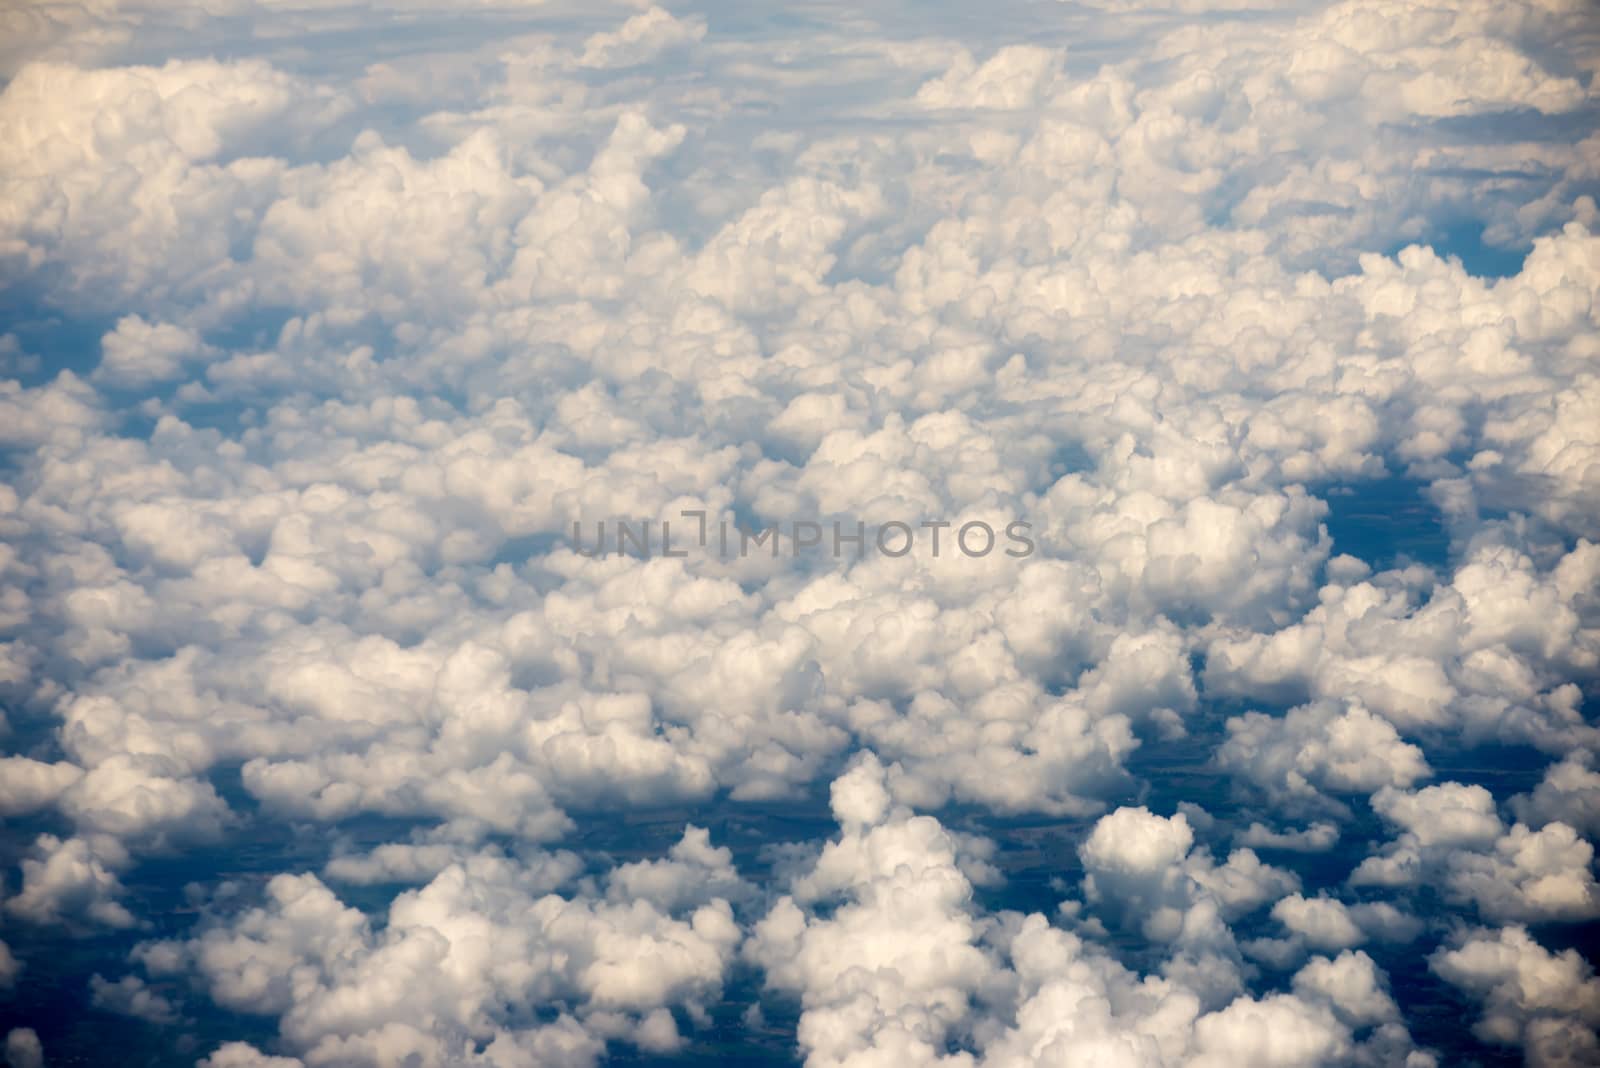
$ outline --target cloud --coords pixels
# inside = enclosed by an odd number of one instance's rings
[[[113,984],[97,974],[90,977],[91,1003],[98,1009],[134,1017],[159,1025],[171,1024],[179,1019],[176,1008],[170,1000],[153,990],[137,975],[126,975]]]
[[[1256,711],[1228,720],[1228,737],[1217,753],[1218,764],[1243,779],[1257,783],[1272,794],[1288,800],[1314,800],[1324,791],[1336,793],[1370,793],[1380,788],[1406,787],[1432,774],[1421,749],[1402,740],[1391,724],[1356,703],[1342,709],[1329,702],[1291,709],[1281,720]]]
[[[1273,634],[1226,638],[1214,644],[1207,662],[1206,682],[1220,692],[1265,692],[1297,699],[1304,695],[1344,700],[1353,695],[1404,734],[1455,728],[1475,737],[1530,743],[1550,751],[1588,742],[1588,727],[1574,714],[1564,678],[1587,674],[1594,659],[1594,631],[1580,621],[1582,578],[1594,568],[1593,545],[1583,540],[1544,578],[1535,577],[1531,558],[1488,541],[1470,553],[1448,586],[1438,585],[1422,602],[1393,575],[1376,581],[1329,584],[1320,595],[1321,603],[1300,622]]]
[[[1455,947],[1440,949],[1430,960],[1430,968],[1449,982],[1469,992],[1484,1004],[1484,1014],[1474,1029],[1489,1042],[1523,1045],[1530,1063],[1553,1066],[1582,1064],[1597,1048],[1595,1030],[1600,1023],[1600,985],[1589,966],[1571,949],[1555,955],[1540,947],[1522,927],[1512,926],[1494,930],[1479,930],[1466,933]]]
[[[95,373],[97,377],[125,387],[147,386],[153,383],[178,377],[182,374],[184,362],[206,356],[207,348],[195,330],[166,323],[148,323],[136,314],[118,320],[116,329],[101,339],[102,357]]]
[[[130,756],[114,756],[92,768],[63,792],[61,810],[86,831],[111,835],[124,843],[152,842],[159,848],[178,838],[217,838],[227,817],[227,808],[209,784],[163,775],[162,762]]]
[[[29,856],[21,861],[22,885],[19,892],[5,901],[6,912],[34,924],[89,923],[117,929],[137,927],[140,921],[117,900],[124,891],[116,872],[126,864],[126,854],[113,842],[92,842],[76,837],[65,840],[45,833],[36,839]]]
[[[136,972],[97,957],[78,997],[154,1020],[207,1011],[206,1064],[591,1064],[612,1049],[694,1057],[737,965],[801,1004],[798,1044],[815,1063],[1424,1064],[1378,968],[1383,942],[1434,943],[1462,921],[1541,924],[1594,917],[1593,686],[1600,673],[1596,138],[1574,135],[1595,105],[1589,12],[1578,2],[1088,3],[1040,14],[1003,1],[977,18],[877,4],[790,17],[625,4],[232,2],[182,10],[128,0],[1,13],[0,334],[0,685],[5,701],[0,810],[24,832],[4,902],[18,958],[99,928],[149,933],[166,864],[193,868],[203,911],[143,945]],[[912,552],[718,553],[719,531],[905,522]],[[1594,1023],[1576,1000],[1502,1013],[1538,1058],[1580,1060]],[[583,555],[573,529],[667,522],[688,555]],[[1478,750],[1509,744],[1556,761],[1501,809]],[[963,524],[1027,522],[1033,553],[968,556],[954,543]],[[1067,895],[1050,917],[989,907],[1020,867],[1019,892]],[[277,1026],[277,1046],[229,1042],[234,1011]],[[837,832],[800,819],[826,783]],[[1365,803],[1392,833],[1366,855]],[[163,981],[197,984],[181,1006]]]
[[[1317,957],[1295,974],[1293,982],[1294,988],[1301,996],[1323,995],[1343,1018],[1353,1023],[1393,1021],[1399,1017],[1398,1007],[1385,989],[1381,974],[1370,957],[1359,951],[1346,951],[1333,958]]]
[[[633,66],[652,60],[664,51],[702,39],[706,32],[704,20],[698,18],[678,19],[661,7],[652,6],[645,11],[628,19],[615,32],[594,34],[585,41],[579,64],[588,67],[608,67]]]
[[[1308,899],[1296,894],[1281,900],[1273,907],[1272,914],[1283,926],[1317,948],[1333,950],[1345,949],[1363,942],[1366,937],[1342,903],[1326,897]]]
[[[23,969],[23,964],[15,955],[8,945],[0,942],[0,989],[8,990],[15,986],[17,978]]]
[[[1219,866],[1204,849],[1194,849],[1195,836],[1184,813],[1162,818],[1143,808],[1122,807],[1099,820],[1078,851],[1085,867],[1084,888],[1087,898],[1143,919],[1147,935],[1156,938],[1180,937],[1188,933],[1181,911],[1193,907],[1217,906],[1231,916],[1246,912],[1298,885],[1290,872],[1261,863],[1250,849],[1237,849]]]
[[[160,67],[114,67],[91,71],[64,64],[34,63],[19,69],[0,96],[0,129],[6,132],[0,170],[7,178],[9,211],[0,216],[0,254],[21,267],[65,270],[65,284],[91,304],[118,295],[190,292],[227,273],[241,221],[262,210],[284,165],[250,143],[308,132],[336,118],[344,105],[333,92],[317,89],[259,61],[172,61]],[[111,377],[132,358],[124,349],[112,347]]]
[[[809,1064],[875,1064],[894,1057],[927,1064],[1005,1064],[1080,1059],[1128,1065],[1249,1063],[1281,1065],[1330,1063],[1381,1048],[1405,1061],[1411,1046],[1372,960],[1361,953],[1314,961],[1295,978],[1295,993],[1224,997],[1212,1012],[1202,1008],[1211,995],[1194,990],[1185,979],[1206,977],[1198,968],[1180,968],[1167,978],[1140,978],[1083,939],[1035,914],[985,914],[976,906],[961,864],[962,842],[929,817],[913,815],[893,802],[891,770],[865,756],[833,784],[833,806],[841,831],[757,925],[745,953],[765,969],[769,985],[798,993],[802,1007],[799,1036]],[[1126,881],[1163,872],[1190,852],[1193,835],[1181,817],[1166,820],[1132,808],[1104,816],[1083,848],[1097,875],[1119,870]],[[1209,863],[1191,857],[1194,869],[1215,878]],[[1433,1063],[1420,1053],[1411,1064]]]
[[[1586,752],[1576,752],[1547,768],[1541,781],[1530,794],[1519,795],[1511,800],[1512,808],[1523,821],[1535,826],[1559,821],[1587,836],[1593,836],[1600,827],[1600,775],[1591,768],[1592,757]]]
[[[134,953],[152,975],[191,972],[215,1004],[234,1011],[279,1016],[282,1038],[308,1063],[384,1063],[414,1055],[422,1063],[449,1063],[465,1042],[484,1049],[482,1064],[498,1063],[499,1056],[550,1056],[564,1063],[591,1064],[612,1038],[661,1052],[680,1042],[664,1007],[678,1007],[699,1021],[718,994],[742,933],[719,889],[747,892],[734,877],[695,864],[718,854],[692,827],[671,861],[623,866],[610,873],[611,899],[551,894],[547,868],[486,851],[447,866],[423,886],[396,896],[381,927],[341,901],[315,875],[278,875],[267,884],[261,905],[213,919],[188,940],[144,943]],[[537,1008],[559,1000],[573,1009],[553,1022],[539,1024]],[[255,1055],[248,1050],[227,1049],[222,1063]],[[139,979],[119,981],[137,991]]]
[[[1465,854],[1452,858],[1448,885],[1453,892],[1473,900],[1487,917],[1532,922],[1555,919],[1588,919],[1600,914],[1600,887],[1595,882],[1592,870],[1594,848],[1563,823],[1552,823],[1536,832],[1518,824],[1495,843],[1492,855]]]
[[[892,816],[882,798],[862,799],[863,791],[884,791],[884,768],[869,757],[835,785],[835,813],[850,829],[825,847],[814,869],[796,887],[796,895],[781,897],[755,928],[745,954],[762,968],[770,985],[800,993],[805,1010],[797,1037],[810,1062],[819,1064],[874,1060],[894,1053],[934,1064],[946,1036],[968,1013],[974,992],[989,977],[993,964],[975,944],[979,928],[963,907],[972,889],[956,861],[957,843],[930,817],[911,817],[902,809]],[[803,905],[832,897],[843,899],[830,919],[808,917]]]
[[[1507,830],[1495,810],[1492,797],[1481,787],[1447,783],[1408,794],[1386,788],[1373,797],[1373,806],[1387,820],[1405,831],[1381,852],[1366,858],[1350,877],[1354,885],[1404,885],[1436,880],[1456,899],[1471,901],[1488,918],[1529,922],[1588,919],[1600,913],[1600,889],[1592,874],[1593,847],[1564,823],[1552,822],[1535,832],[1519,822]]]
[[[242,1042],[230,1042],[224,1044],[198,1063],[205,1068],[303,1068],[304,1062],[296,1058],[269,1056]]]
[[[0,811],[13,815],[36,810],[55,803],[66,790],[82,778],[82,769],[68,762],[45,763],[25,757],[11,756],[0,759]]]
[[[1235,835],[1235,839],[1241,846],[1311,853],[1324,852],[1334,847],[1339,837],[1339,829],[1334,823],[1318,822],[1302,830],[1294,831],[1274,831],[1258,822],[1254,822],[1245,831]]]
[[[42,1044],[36,1032],[32,1028],[18,1027],[10,1030],[6,1035],[4,1049],[7,1064],[12,1068],[42,1068],[45,1062],[43,1055]]]

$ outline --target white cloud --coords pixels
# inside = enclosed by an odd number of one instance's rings
[[[1281,900],[1272,909],[1273,918],[1314,947],[1325,950],[1342,950],[1365,942],[1365,936],[1347,908],[1339,901],[1323,896],[1308,899],[1296,893]]]
[[[37,838],[29,856],[21,861],[22,885],[18,893],[5,901],[6,911],[32,924],[87,923],[116,928],[131,928],[140,924],[136,917],[117,900],[124,891],[116,873],[126,862],[126,856],[114,842],[94,842],[78,837],[63,840],[45,833]]]
[[[1600,888],[1593,876],[1594,848],[1563,823],[1552,823],[1535,832],[1518,823],[1495,842],[1493,854],[1461,854],[1451,859],[1448,885],[1452,892],[1473,900],[1484,915],[1494,919],[1532,922],[1552,920],[1583,920],[1600,916]]]
[[[283,1057],[266,1055],[245,1043],[239,1042],[225,1043],[199,1062],[200,1068],[304,1068],[304,1062],[296,1058]]]
[[[1368,955],[1360,951],[1344,951],[1335,958],[1316,957],[1296,973],[1293,982],[1295,991],[1302,996],[1320,995],[1326,998],[1343,1018],[1355,1024],[1390,1021],[1399,1018],[1398,1007],[1385,988],[1381,973]]]
[[[1235,839],[1240,845],[1248,847],[1285,850],[1292,852],[1318,853],[1332,849],[1339,839],[1339,830],[1336,824],[1328,822],[1317,822],[1301,830],[1274,831],[1258,822],[1254,822],[1243,832],[1236,834]]]
[[[1446,783],[1409,794],[1385,788],[1373,797],[1373,806],[1391,823],[1405,829],[1387,848],[1363,861],[1350,878],[1355,885],[1405,885],[1437,880],[1456,899],[1472,902],[1483,915],[1493,919],[1529,922],[1588,919],[1600,914],[1600,887],[1593,878],[1593,846],[1564,823],[1552,822],[1535,832],[1519,822],[1507,830],[1500,820],[1489,792],[1481,787]]]
[[[116,329],[101,339],[102,359],[95,373],[96,377],[124,387],[136,387],[174,378],[181,374],[184,362],[203,357],[208,350],[194,329],[166,323],[148,323],[136,314],[118,320]]]
[[[1257,783],[1270,793],[1289,800],[1315,798],[1321,790],[1337,793],[1369,793],[1382,788],[1407,787],[1432,774],[1421,749],[1403,741],[1390,723],[1356,703],[1342,709],[1331,701],[1291,709],[1282,719],[1260,713],[1249,713],[1229,720],[1227,741],[1218,749],[1219,764],[1240,777]]]
[[[1585,7],[1569,0],[1099,3],[1039,12],[1002,0],[977,18],[877,4],[792,18],[627,4],[230,2],[182,9],[130,0],[0,12],[0,260],[9,268],[0,388],[0,683],[7,707],[0,812],[39,822],[4,905],[10,919],[75,932],[144,922],[144,863],[164,852],[226,871],[230,831],[295,831],[311,854],[262,858],[267,896],[144,953],[147,968],[178,962],[220,1006],[277,1017],[288,1058],[235,1042],[202,1052],[212,1065],[590,1063],[618,1042],[652,1053],[688,1052],[756,913],[748,957],[802,1001],[801,1045],[817,1061],[1422,1064],[1364,946],[1469,916],[1528,924],[1593,917],[1594,725],[1584,703],[1600,671],[1596,208],[1600,140],[1571,136],[1596,101]],[[686,521],[683,508],[720,522],[948,522],[942,555],[794,556],[584,559],[567,545],[574,520]],[[985,841],[960,821],[1041,817],[1085,869],[1058,927],[974,904],[1022,854]],[[774,905],[705,829],[814,796],[830,778],[837,837],[790,847]],[[1426,782],[1468,748],[1525,743],[1561,761],[1503,813],[1482,786]],[[667,852],[587,873],[581,830],[627,806],[687,826]],[[1397,536],[1440,520],[1442,564],[1409,566],[1345,531],[1385,475],[1417,496],[1368,521]],[[1566,1002],[1517,1017],[1516,1033],[1549,1062],[1579,1059],[1594,1021]],[[1038,550],[1025,559],[951,551],[961,523],[1027,521]],[[149,1017],[179,1012],[108,962],[95,998]],[[1363,798],[1395,832],[1371,857],[1345,857]],[[1479,223],[1485,255],[1532,247],[1520,270],[1498,281],[1469,270]],[[1267,908],[1282,936],[1237,943],[1230,925]],[[1094,947],[1113,927],[1146,978]],[[352,908],[376,888],[400,887],[386,913]],[[1298,878],[1253,849],[1305,853]],[[1325,883],[1347,859],[1363,901]]]
[[[228,809],[209,784],[163,774],[172,770],[157,759],[118,755],[96,765],[63,792],[60,808],[84,831],[110,835],[123,843],[152,842],[159,847],[180,839],[216,839],[228,817]]]
[[[151,989],[147,983],[136,975],[126,975],[114,983],[106,980],[96,973],[90,979],[91,1003],[98,1009],[138,1018],[157,1025],[171,1024],[179,1019],[176,1008],[169,999]]]
[[[263,904],[211,922],[185,942],[146,943],[135,953],[154,974],[192,969],[213,1001],[232,1011],[281,1016],[282,1035],[307,1063],[386,1063],[413,1055],[423,1064],[448,1063],[462,1043],[488,1045],[482,1063],[498,1063],[497,1056],[541,1056],[541,1050],[564,1062],[591,1064],[611,1038],[658,1050],[676,1045],[661,1009],[677,1006],[698,1019],[717,994],[742,935],[726,900],[709,894],[726,883],[714,870],[678,880],[672,900],[659,908],[644,897],[623,897],[614,901],[549,893],[546,867],[485,852],[448,866],[424,886],[395,897],[381,928],[341,901],[313,875],[280,875],[268,882]],[[692,830],[666,869],[655,869],[658,883],[713,849]],[[548,1024],[534,1022],[537,1007],[556,1001],[572,1005],[575,1013]],[[636,865],[614,870],[610,886],[622,889],[650,877]],[[249,1058],[249,1050],[228,1050],[225,1057]],[[698,877],[703,890],[688,887]]]
[[[0,810],[9,815],[29,812],[55,803],[66,790],[82,778],[84,770],[68,762],[47,763],[20,756],[0,757]]]
[[[697,18],[679,19],[660,6],[651,6],[645,11],[628,19],[614,32],[597,33],[586,39],[579,64],[588,67],[610,67],[638,65],[657,57],[663,51],[700,40],[706,33],[704,20]]]
[[[961,843],[934,819],[914,815],[889,802],[891,769],[864,757],[835,783],[834,809],[842,831],[756,926],[745,953],[766,970],[768,984],[799,994],[803,1010],[798,1034],[809,1064],[879,1064],[902,1059],[921,1064],[1002,1065],[1082,1061],[1129,1065],[1245,1063],[1267,1065],[1319,1065],[1381,1047],[1405,1060],[1410,1043],[1400,1027],[1356,1039],[1356,1031],[1394,1016],[1379,973],[1363,954],[1307,967],[1296,980],[1296,994],[1223,997],[1214,1012],[1202,1010],[1210,994],[1198,993],[1179,976],[1207,978],[1202,968],[1178,968],[1170,978],[1140,978],[1077,936],[1050,924],[1040,914],[985,916],[975,907],[960,862]],[[1188,853],[1193,837],[1182,816],[1169,820],[1124,808],[1101,819],[1084,852],[1104,871],[1154,878]]]
[[[4,1052],[9,1068],[43,1068],[44,1060],[42,1044],[37,1034],[32,1028],[18,1027],[10,1030],[5,1037]]]
[[[1420,846],[1480,846],[1492,842],[1503,830],[1492,796],[1484,787],[1448,782],[1409,793],[1386,788],[1373,795],[1373,807],[1384,817],[1410,834]]]
[[[801,994],[804,1010],[797,1038],[810,1063],[869,1063],[893,1055],[938,1064],[945,1039],[970,1010],[972,997],[992,973],[993,964],[975,944],[980,928],[963,907],[972,888],[956,862],[957,843],[931,818],[884,810],[865,811],[849,789],[835,792],[836,815],[850,828],[825,848],[814,870],[798,884],[796,897],[782,896],[755,928],[746,955],[763,968],[769,985]],[[808,916],[803,904],[831,897],[844,899],[828,920]],[[856,776],[873,775],[881,779],[883,768],[869,759],[857,766]],[[876,815],[871,824],[855,821],[861,815]]]
[[[1589,753],[1581,751],[1570,754],[1562,760],[1549,766],[1540,782],[1530,794],[1519,795],[1511,800],[1512,808],[1523,821],[1535,826],[1560,821],[1588,836],[1594,836],[1600,827],[1600,775],[1591,766],[1592,758]]]
[[[1524,928],[1513,926],[1494,931],[1480,930],[1467,933],[1455,948],[1441,949],[1430,960],[1430,968],[1449,982],[1464,989],[1484,1003],[1484,1014],[1474,1027],[1477,1033],[1490,1042],[1523,1045],[1530,1064],[1555,1066],[1584,1064],[1600,1048],[1594,1031],[1600,1024],[1600,982],[1575,950],[1554,954],[1541,947]]]

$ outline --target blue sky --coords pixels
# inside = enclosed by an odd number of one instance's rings
[[[9,1068],[106,1063],[245,1068],[728,1063],[907,1068],[1583,1065],[1600,1061],[1600,899],[1592,844],[1600,829],[1600,235],[1600,18],[1581,0],[743,5],[626,3],[27,2],[0,14],[0,1031]],[[587,553],[601,524],[673,529],[675,551]],[[776,537],[740,552],[738,530]]]

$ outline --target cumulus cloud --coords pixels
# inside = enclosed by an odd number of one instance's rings
[[[1317,822],[1301,830],[1275,831],[1256,821],[1234,838],[1242,846],[1310,853],[1324,852],[1334,847],[1339,838],[1338,826],[1330,822]]]
[[[25,1027],[11,1029],[6,1035],[4,1048],[7,1064],[12,1068],[42,1068],[45,1063],[42,1044],[37,1034],[33,1029]]]
[[[79,781],[83,775],[82,769],[68,762],[47,763],[20,756],[0,757],[0,810],[10,815],[33,811],[55,803],[67,789]]]
[[[149,324],[135,314],[119,321],[115,330],[101,340],[102,357],[95,373],[96,377],[124,386],[139,386],[177,377],[181,374],[184,361],[203,357],[207,347],[194,330],[165,323]]]
[[[1511,806],[1519,818],[1533,827],[1560,821],[1586,836],[1593,837],[1600,828],[1600,773],[1592,768],[1593,757],[1586,750],[1570,754],[1547,768],[1541,781],[1530,794],[1519,795],[1511,800]]]
[[[654,881],[657,896],[674,898],[659,907],[648,894],[564,897],[550,892],[550,871],[487,851],[449,865],[424,886],[395,897],[381,927],[343,902],[314,875],[278,875],[267,884],[262,904],[209,922],[189,940],[144,943],[133,954],[153,976],[191,972],[215,1004],[234,1011],[279,1017],[282,1037],[308,1063],[457,1063],[464,1047],[484,1048],[473,1063],[496,1064],[503,1057],[540,1057],[543,1050],[563,1063],[593,1063],[611,1038],[656,1051],[676,1049],[680,1042],[668,1006],[703,1020],[742,936],[727,900],[713,892],[743,886],[694,862],[718,857],[702,833],[691,828],[675,855],[650,872],[645,861],[612,873],[612,888]],[[98,996],[146,1012],[157,1008],[136,976],[100,985]],[[558,1002],[571,1008],[552,1023],[538,1023],[538,1008]],[[256,1055],[249,1050],[224,1050],[221,1063]]]
[[[1600,913],[1600,888],[1593,876],[1593,846],[1564,823],[1551,822],[1536,832],[1519,823],[1507,829],[1499,818],[1492,798],[1483,787],[1446,783],[1409,794],[1387,788],[1374,795],[1373,805],[1387,821],[1404,830],[1386,849],[1365,859],[1350,878],[1355,885],[1407,885],[1437,878],[1454,897],[1472,902],[1486,918],[1527,922],[1589,919]]]
[[[113,983],[96,974],[90,977],[91,1004],[98,1009],[138,1018],[157,1025],[171,1024],[179,1019],[177,1009],[171,1000],[150,988],[148,984],[137,975],[126,975]]]
[[[1221,908],[1230,918],[1248,911],[1298,885],[1292,873],[1262,863],[1248,847],[1231,852],[1225,863],[1218,866],[1205,848],[1194,849],[1195,837],[1185,813],[1162,818],[1143,808],[1120,808],[1098,821],[1078,851],[1085,867],[1084,888],[1087,897],[1142,918],[1149,932],[1151,923],[1173,935],[1180,929],[1169,925],[1182,922],[1174,912],[1201,901]]]
[[[668,49],[700,40],[706,33],[705,20],[697,18],[679,19],[660,6],[651,6],[645,11],[628,19],[615,31],[594,34],[585,41],[579,64],[588,67],[634,66],[652,59]]]
[[[1600,1023],[1600,984],[1587,963],[1572,949],[1554,955],[1537,944],[1523,927],[1513,926],[1495,930],[1478,930],[1465,934],[1455,947],[1441,949],[1430,960],[1430,967],[1447,981],[1467,991],[1483,1003],[1484,1012],[1474,1029],[1491,1042],[1523,1045],[1531,1064],[1556,1066],[1585,1064],[1599,1048],[1595,1032]]]
[[[1208,980],[1200,968],[1179,968],[1170,977],[1141,977],[1079,937],[1035,914],[985,915],[976,905],[960,860],[964,844],[933,819],[893,804],[889,769],[865,757],[833,785],[833,807],[841,832],[757,925],[745,953],[765,968],[768,984],[799,994],[803,1010],[798,1033],[809,1064],[880,1064],[896,1059],[926,1064],[992,1065],[1084,1060],[1131,1065],[1244,1063],[1283,1065],[1332,1063],[1383,1048],[1418,1066],[1432,1061],[1411,1049],[1376,967],[1363,953],[1314,962],[1294,978],[1295,992],[1256,997],[1227,994],[1208,1012],[1217,991],[1195,990],[1188,979]],[[1128,881],[1184,858],[1193,841],[1183,817],[1165,820],[1141,810],[1123,809],[1100,820],[1084,851],[1101,875],[1114,868]],[[1202,863],[1196,867],[1214,880],[1217,871]]]
[[[769,984],[801,994],[804,1010],[798,1038],[810,1061],[818,1064],[866,1062],[894,1054],[934,1064],[948,1034],[969,1013],[974,993],[989,977],[993,964],[977,945],[978,923],[964,908],[972,889],[956,862],[957,843],[930,817],[912,817],[901,808],[891,819],[882,766],[870,757],[834,786],[834,809],[846,829],[842,837],[826,846],[814,869],[756,925],[746,954],[763,968]],[[831,896],[844,898],[830,919],[808,917],[805,905]]]
[[[1271,634],[1223,638],[1211,647],[1206,679],[1220,692],[1262,692],[1330,698],[1353,695],[1400,732],[1414,734],[1450,727],[1485,740],[1530,743],[1549,750],[1592,745],[1591,728],[1573,707],[1572,676],[1588,677],[1596,658],[1596,630],[1585,622],[1588,584],[1596,566],[1595,545],[1583,540],[1541,579],[1530,557],[1490,539],[1475,549],[1449,582],[1422,593],[1400,573],[1331,584],[1321,590],[1318,606],[1297,623]]]
[[[1255,712],[1229,720],[1227,741],[1219,748],[1217,758],[1223,768],[1285,800],[1317,798],[1322,791],[1369,794],[1381,788],[1407,787],[1431,774],[1421,748],[1403,741],[1390,723],[1357,704],[1341,709],[1331,702],[1291,709],[1282,719]]]
[[[47,834],[39,836],[26,858],[21,861],[22,883],[19,892],[5,901],[5,909],[14,916],[35,924],[86,923],[115,928],[132,928],[140,922],[118,899],[124,891],[116,870],[126,863],[126,856],[114,842],[93,842],[79,837],[63,839]]]
[[[1591,12],[1577,0],[1088,3],[1042,12],[1003,0],[976,20],[938,9],[702,12],[644,4],[232,2],[187,9],[120,0],[0,11],[0,440],[8,473],[0,492],[0,812],[19,829],[2,910],[34,940],[145,928],[152,874],[193,860],[201,918],[79,976],[83,1000],[149,1022],[215,1013],[213,1068],[364,1063],[590,1064],[613,1048],[692,1056],[736,967],[801,1003],[796,1043],[814,1063],[1426,1064],[1385,984],[1385,944],[1436,940],[1461,921],[1540,924],[1597,915],[1594,683],[1600,677],[1599,138],[1575,134],[1596,105]],[[1512,926],[1438,951],[1434,970],[1486,1000],[1484,1041],[1519,1041],[1547,1064],[1582,1061],[1596,1023],[1579,995],[1519,1003],[1503,957],[1542,976],[1569,968]],[[1023,915],[986,905],[1025,866],[1064,900]],[[651,552],[581,552],[600,522],[650,524]],[[960,530],[1025,522],[1030,552],[968,554]],[[1552,762],[1497,805],[1492,746]],[[911,551],[832,540],[856,526],[906,525]],[[226,1041],[234,1011],[276,1023],[278,1046]],[[782,532],[753,554],[719,548],[769,526]],[[1391,833],[1366,855],[1368,808]],[[826,793],[836,832],[804,815]]]

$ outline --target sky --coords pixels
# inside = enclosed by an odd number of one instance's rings
[[[257,1068],[577,1068],[718,1063],[826,1068],[1434,1068],[1600,1064],[1600,221],[1600,11],[1588,0],[1246,0],[732,3],[17,0],[0,8],[0,1051],[7,1068],[101,1064]]]

